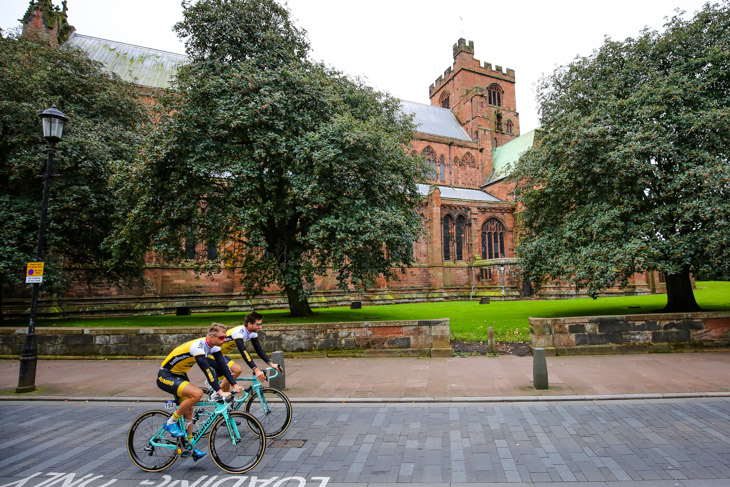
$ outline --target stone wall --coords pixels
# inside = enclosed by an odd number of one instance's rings
[[[268,324],[259,336],[266,352],[278,350],[299,355],[451,357],[452,353],[450,342],[450,319],[435,320],[332,323],[308,324]],[[153,328],[37,328],[38,356],[47,358],[72,357],[96,358],[109,357],[139,358],[146,357],[164,357],[176,346],[190,340],[204,336],[207,327],[163,327]],[[0,357],[19,357],[25,340],[27,330],[23,328],[0,328]]]
[[[730,348],[730,312],[701,312],[697,313],[679,313],[559,318],[530,318],[531,347],[545,348],[547,355],[563,355],[686,351],[723,348]]]

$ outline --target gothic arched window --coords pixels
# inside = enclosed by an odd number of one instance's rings
[[[482,259],[491,259],[502,258],[505,256],[504,249],[504,226],[500,221],[495,218],[491,218],[483,224],[481,233]]]
[[[427,164],[430,168],[430,173],[426,176],[430,179],[436,180],[438,175],[437,168],[437,160],[435,151],[430,146],[425,147],[421,154],[425,159]]]
[[[445,175],[445,160],[443,154],[439,159],[439,163],[440,179],[442,182],[446,182]]]
[[[470,152],[467,152],[462,158],[462,164],[469,167],[474,167],[476,166],[474,158]]]
[[[443,251],[444,261],[448,261],[451,260],[451,230],[453,226],[453,221],[451,216],[447,215],[443,220],[442,228],[443,246]]]
[[[508,120],[506,124],[506,130],[508,134],[513,134],[514,126],[512,121],[510,120]]]
[[[491,84],[488,88],[488,104],[500,106],[502,105],[502,98],[503,90],[499,85],[495,84]]]
[[[449,92],[445,91],[440,95],[440,97],[439,102],[441,107],[446,108],[450,108],[450,97]]]
[[[465,230],[465,218],[461,215],[457,217],[455,224],[455,261],[463,260],[463,253]]]

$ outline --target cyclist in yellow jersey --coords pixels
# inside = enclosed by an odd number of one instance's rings
[[[225,325],[214,323],[209,327],[207,336],[187,342],[175,348],[163,361],[159,370],[156,383],[158,387],[164,391],[172,394],[178,404],[178,408],[168,420],[165,429],[176,437],[185,436],[186,432],[182,431],[178,425],[179,418],[184,417],[187,421],[191,421],[194,405],[203,397],[203,391],[188,380],[187,372],[197,363],[213,389],[219,392],[221,397],[228,397],[230,393],[222,390],[217,378],[217,374],[208,364],[207,356],[211,354],[229,384],[232,384],[235,391],[243,390],[225,365],[225,361],[220,347],[227,338]],[[193,457],[196,461],[207,453],[194,449]],[[186,434],[190,437],[192,433],[192,425],[190,425]]]
[[[258,368],[246,349],[245,342],[250,340],[257,354],[267,365],[276,369],[281,372],[281,369],[279,365],[271,361],[263,349],[258,339],[258,333],[262,327],[263,316],[257,312],[253,311],[246,316],[243,325],[231,328],[226,332],[227,336],[226,340],[221,346],[221,350],[225,357],[224,358],[234,378],[239,377],[242,371],[242,367],[227,356],[237,349],[243,359],[253,372],[257,378],[259,382],[264,382],[266,378],[262,370]],[[222,378],[221,387],[224,391],[228,390],[230,386],[227,377],[224,376],[225,369],[220,369],[216,361],[210,356],[208,356],[208,362],[210,367],[215,370],[220,378]]]

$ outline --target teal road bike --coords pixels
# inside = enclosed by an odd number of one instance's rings
[[[264,386],[254,377],[237,378],[237,380],[251,381],[252,385],[244,389],[245,394],[234,400],[231,406],[231,411],[238,411],[243,407],[244,411],[254,416],[262,425],[268,439],[276,438],[284,433],[290,425],[292,418],[292,407],[289,398],[282,392],[276,389]],[[193,424],[199,424],[206,421],[215,411],[217,403],[210,401],[196,403],[193,415]],[[269,367],[263,371],[268,380],[277,377],[279,373],[276,369]]]
[[[141,469],[148,472],[159,472],[169,467],[179,458],[191,457],[195,446],[207,435],[209,454],[218,467],[231,474],[241,474],[254,468],[260,461],[266,449],[266,436],[263,426],[253,415],[246,412],[231,410],[236,401],[232,394],[230,403],[222,401],[211,404],[211,412],[204,420],[195,424],[192,438],[188,441],[187,437],[175,438],[163,428],[171,413],[159,410],[145,412],[132,423],[127,436],[127,448],[132,461]],[[185,432],[186,426],[183,417],[178,425]]]

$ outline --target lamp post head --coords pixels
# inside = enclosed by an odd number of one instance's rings
[[[69,119],[54,105],[38,115],[42,119],[43,136],[50,142],[57,142],[62,138],[64,125]]]

